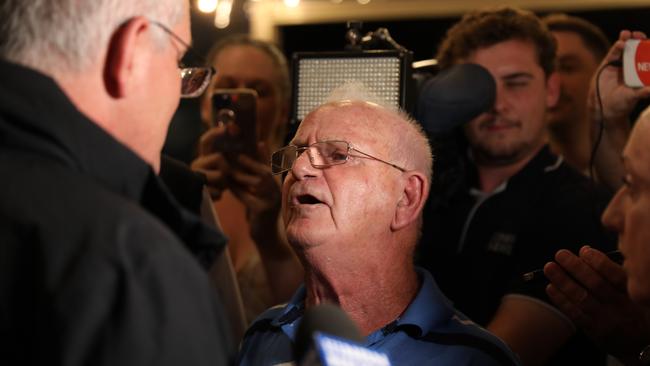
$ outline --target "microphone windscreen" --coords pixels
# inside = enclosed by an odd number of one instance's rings
[[[434,134],[448,132],[454,128],[468,122],[482,113],[491,109],[494,105],[496,97],[496,83],[489,71],[480,65],[468,63],[455,65],[441,72],[424,83],[419,94],[416,114],[416,118],[422,125],[425,130]]]
[[[299,364],[312,346],[314,333],[319,332],[360,343],[363,342],[363,338],[356,326],[353,322],[341,308],[332,304],[320,304],[306,310],[304,315],[296,332],[294,348],[294,360]]]

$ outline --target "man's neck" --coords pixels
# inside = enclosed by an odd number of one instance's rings
[[[419,290],[419,279],[410,261],[383,266],[360,266],[353,269],[347,268],[341,268],[329,260],[327,266],[317,266],[306,271],[306,303],[308,307],[327,302],[336,304],[342,308],[360,329],[361,333],[365,336],[397,319],[405,310],[414,298]]]
[[[565,121],[556,123],[548,126],[548,136],[550,148],[555,154],[563,156],[568,163],[579,171],[586,171],[588,168],[590,153],[590,134],[589,127],[584,118],[582,121]]]
[[[513,163],[502,165],[476,162],[476,165],[479,182],[478,182],[480,190],[485,193],[492,193],[501,185],[524,168],[539,152],[543,146],[542,145],[531,153]]]

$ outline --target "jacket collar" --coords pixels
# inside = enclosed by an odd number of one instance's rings
[[[70,101],[53,79],[34,70],[4,61],[0,61],[0,73],[4,82],[0,85],[0,99],[2,103],[0,118],[0,146],[19,149],[24,149],[52,158],[92,178],[110,190],[133,199],[139,199],[147,180],[154,174],[150,166],[129,149],[114,139],[105,131],[81,113]]]
[[[111,136],[79,111],[63,92],[53,79],[34,70],[15,64],[0,60],[0,77],[3,81],[0,85],[0,150],[7,149],[29,154],[36,154],[42,159],[46,159],[73,169],[97,182],[101,186],[119,195],[136,202],[163,222],[182,239],[205,267],[209,267],[215,255],[225,246],[226,240],[222,234],[203,225],[197,216],[181,208],[149,165],[132,151]]]

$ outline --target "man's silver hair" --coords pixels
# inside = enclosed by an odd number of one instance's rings
[[[91,65],[108,45],[114,31],[133,16],[144,16],[172,27],[180,22],[185,6],[181,0],[1,0],[0,8],[0,58],[51,73],[58,72],[79,72]]]
[[[417,169],[425,173],[428,178],[430,184],[433,173],[433,151],[426,134],[420,124],[416,121],[407,113],[400,108],[379,97],[371,91],[361,82],[354,81],[345,84],[333,90],[326,99],[326,104],[345,102],[363,102],[372,104],[382,108],[393,114],[398,118],[395,119],[402,122],[398,125],[394,126],[396,131],[394,138],[385,142],[389,149],[393,152],[396,164],[401,165],[407,169]]]
[[[343,101],[362,101],[375,104],[391,111],[396,111],[400,108],[380,97],[369,89],[365,84],[359,81],[349,81],[331,91],[326,99],[326,103],[331,103]]]

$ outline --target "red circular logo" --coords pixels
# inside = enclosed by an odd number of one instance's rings
[[[644,86],[650,85],[650,42],[641,41],[638,44],[635,55],[635,67],[640,80]]]

